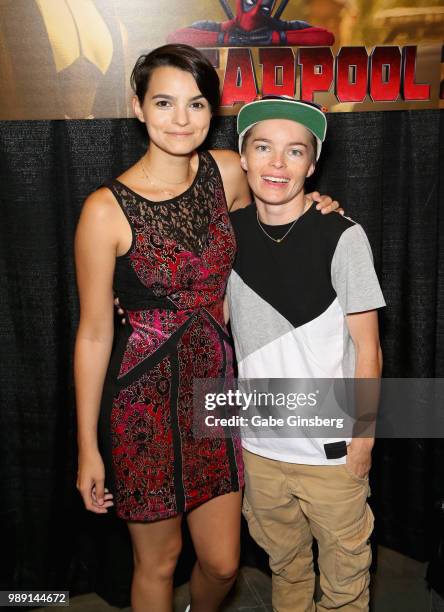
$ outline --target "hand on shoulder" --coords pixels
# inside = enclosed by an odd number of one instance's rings
[[[306,194],[306,198],[312,203],[316,203],[316,209],[320,211],[323,214],[328,214],[332,212],[336,212],[344,216],[344,209],[340,205],[338,201],[334,200],[328,195],[322,195],[316,191],[311,193]]]

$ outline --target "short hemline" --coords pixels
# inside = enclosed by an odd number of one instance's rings
[[[201,499],[197,500],[185,507],[185,509],[180,512],[175,510],[161,513],[153,513],[153,515],[149,517],[144,516],[143,519],[139,517],[135,518],[120,514],[116,508],[116,516],[120,519],[126,522],[145,523],[151,523],[156,522],[188,513],[198,507],[220,496],[241,491],[245,485],[242,479],[239,483],[238,488],[232,488],[229,490],[219,490],[212,491],[210,496],[205,499]]]

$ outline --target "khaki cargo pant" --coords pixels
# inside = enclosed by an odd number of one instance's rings
[[[366,501],[369,494],[368,480],[356,477],[343,465],[316,466],[286,463],[261,457],[244,450],[245,476],[245,490],[243,510],[252,538],[269,554],[272,573],[272,602],[274,612],[323,612],[329,610],[340,610],[344,612],[360,612],[369,610],[369,569],[371,562],[371,549],[369,540],[373,527],[373,515]],[[313,566],[312,543],[313,536],[317,540],[319,551],[320,584],[323,597],[316,605],[313,600],[315,581]]]

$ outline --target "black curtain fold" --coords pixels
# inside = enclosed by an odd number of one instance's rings
[[[68,588],[74,593],[97,589],[113,603],[127,602],[130,576],[128,541],[123,527],[111,518],[89,516],[83,510],[75,487],[76,457],[72,353],[78,314],[73,257],[73,236],[83,200],[92,191],[136,161],[146,145],[143,129],[135,120],[113,120],[0,122],[1,217],[0,222],[0,344],[2,353],[0,375],[0,530],[5,552],[2,556],[1,588]],[[317,169],[308,186],[338,198],[348,215],[361,223],[369,236],[387,305],[380,318],[386,377],[444,377],[444,239],[442,161],[443,113],[437,110],[331,114],[329,118],[328,138]],[[377,540],[417,559],[426,559],[433,534],[430,520],[434,499],[444,495],[444,448],[442,440],[378,440],[372,474],[373,506],[377,516]],[[217,118],[207,146],[236,148],[234,118]],[[97,560],[105,553],[108,565],[105,572]],[[184,576],[188,561],[183,559]]]

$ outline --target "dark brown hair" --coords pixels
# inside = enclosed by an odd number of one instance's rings
[[[199,90],[207,100],[213,112],[218,108],[220,102],[219,79],[217,73],[207,58],[193,47],[182,44],[168,44],[153,50],[149,53],[140,56],[136,62],[132,72],[130,81],[133,89],[141,104],[143,103],[152,73],[156,68],[164,66],[174,67],[190,73],[194,78]]]

